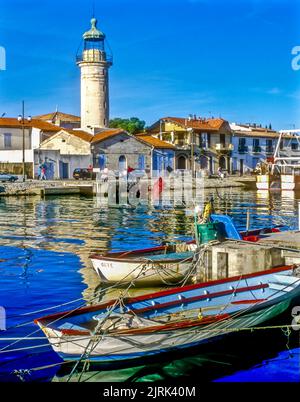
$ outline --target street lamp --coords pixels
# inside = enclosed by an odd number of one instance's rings
[[[20,115],[18,116],[18,120],[22,125],[22,158],[23,182],[25,182],[25,122],[31,122],[32,119],[31,116],[28,116],[25,120],[25,104],[23,100],[22,103],[22,115]]]

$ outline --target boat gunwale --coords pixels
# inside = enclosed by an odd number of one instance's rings
[[[220,279],[212,281],[189,285],[178,288],[178,287],[160,291],[149,294],[134,297],[130,297],[124,298],[124,303],[128,304],[164,296],[180,293],[191,290],[214,286],[219,284],[243,280],[244,279],[252,278],[274,274],[280,272],[292,270],[298,265],[293,264],[291,265],[286,265],[269,269],[269,270],[258,271],[254,273],[250,273],[227,278]],[[76,309],[56,313],[34,319],[34,323],[42,322],[46,320],[54,320],[66,317],[77,316],[86,313],[96,311],[100,309],[104,309],[113,305],[114,305],[117,299],[113,299],[103,303],[90,306],[80,307]],[[210,297],[207,294],[206,297]]]
[[[193,256],[188,257],[184,258],[180,257],[180,258],[163,259],[155,260],[147,259],[147,257],[141,258],[126,258],[125,256],[124,260],[122,257],[117,258],[111,257],[104,255],[100,255],[97,257],[90,257],[91,260],[95,259],[101,261],[101,260],[106,261],[130,263],[144,263],[148,264],[150,263],[157,264],[166,262],[170,263],[175,262],[187,262],[192,260]],[[165,254],[166,256],[169,254]]]
[[[221,314],[215,314],[203,317],[204,318],[194,318],[165,323],[161,323],[157,322],[158,324],[144,327],[116,329],[111,331],[106,332],[104,331],[104,335],[111,336],[138,334],[142,334],[156,332],[166,332],[175,330],[179,329],[192,328],[206,325],[218,322],[223,321],[231,317],[232,314],[228,313]],[[50,328],[51,329],[58,332],[65,336],[88,335],[92,336],[97,335],[85,330],[62,329]],[[42,329],[45,328],[46,332],[48,327],[42,327]]]

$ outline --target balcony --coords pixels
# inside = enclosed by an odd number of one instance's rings
[[[254,152],[252,153],[261,153],[262,150],[260,146],[254,146],[252,151]]]
[[[215,147],[216,151],[223,151],[227,152],[235,150],[234,149],[234,145],[232,144],[228,144],[218,143],[214,145],[216,146]]]
[[[238,149],[238,153],[243,154],[247,153],[248,151],[248,146],[239,146]]]
[[[189,149],[190,147],[190,146],[186,140],[183,140],[177,139],[174,141],[174,145],[177,147],[179,147],[185,149]]]

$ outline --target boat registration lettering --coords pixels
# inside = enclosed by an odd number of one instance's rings
[[[108,262],[101,262],[100,265],[101,267],[108,268],[113,268],[113,264]]]

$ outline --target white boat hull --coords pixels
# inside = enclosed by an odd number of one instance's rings
[[[203,326],[199,325],[194,327],[181,329],[176,329],[164,331],[156,331],[143,333],[110,335],[102,334],[95,336],[71,336],[63,335],[60,331],[47,327],[41,326],[55,352],[66,360],[78,359],[81,355],[87,355],[89,360],[100,362],[106,362],[110,361],[114,362],[131,359],[139,358],[151,355],[183,348],[195,346],[217,337],[236,331],[242,328],[247,328],[255,326],[286,310],[290,302],[285,300],[266,308],[243,316],[238,316],[233,319],[227,319]]]
[[[144,262],[133,260],[110,260],[103,258],[102,260],[100,257],[96,259],[91,259],[94,269],[103,282],[109,283],[126,282],[133,282],[141,284],[167,284],[165,283],[175,284],[181,281],[188,274],[192,267],[192,263],[191,259],[182,262],[166,261],[150,261],[145,258]]]

